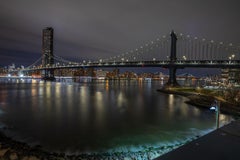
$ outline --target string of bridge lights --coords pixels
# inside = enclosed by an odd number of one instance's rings
[[[79,63],[67,60],[62,57],[55,55],[54,56],[50,56],[50,58],[52,58],[56,61],[58,62],[54,65],[58,66],[65,65],[70,65],[68,64],[73,65],[78,65]],[[25,68],[29,68],[28,69],[37,67],[37,65],[39,62],[41,67],[42,57],[42,56],[33,63],[27,67]]]
[[[179,34],[178,35],[178,39],[183,40],[182,43],[185,41],[189,43],[191,43],[197,47],[198,51],[202,51],[203,52],[198,55],[199,56],[203,57],[203,53],[204,45],[206,49],[207,47],[207,53],[204,54],[211,54],[212,58],[222,57],[220,58],[226,60],[227,56],[230,60],[233,60],[240,51],[240,46],[234,45],[232,44],[234,43],[215,42],[214,40],[208,40],[204,38],[199,38],[195,36],[185,35],[181,33]],[[188,58],[184,55],[182,58],[185,60]],[[210,49],[213,52],[209,52]],[[220,53],[224,53],[221,55],[220,54]],[[196,55],[191,55],[194,56],[196,57]],[[179,41],[180,43],[182,42],[180,41]],[[227,55],[228,54],[230,55]]]
[[[137,61],[141,60],[141,56],[148,54],[150,57],[149,53],[155,49],[160,48],[164,51],[166,51],[168,55],[165,57],[169,58],[168,56],[170,52],[171,39],[170,35],[171,33],[168,34],[157,38],[141,45],[138,48],[130,50],[121,54],[107,58],[103,59],[99,59],[95,61],[93,61],[87,60],[89,61],[84,60],[81,62],[73,62],[65,59],[65,58],[55,55],[53,56],[54,60],[61,62],[59,63],[68,64],[76,64],[76,65],[88,63],[99,63],[115,62],[120,62]],[[231,43],[217,42],[213,40],[208,40],[204,38],[201,38],[187,34],[186,35],[182,33],[175,33],[178,39],[178,40],[182,40],[188,42],[198,42],[202,44],[207,44],[213,46],[215,45],[218,48],[223,48],[232,52],[233,53],[229,55],[229,59],[233,59],[237,57],[236,56],[235,54],[240,52],[240,46],[236,46]],[[26,68],[30,68],[34,66],[42,60],[42,57],[41,57],[29,66]],[[151,57],[153,61],[157,60],[155,56]],[[188,58],[185,55],[181,57],[185,60]],[[158,54],[163,51],[157,51],[157,55]],[[177,44],[181,43],[181,41],[178,41]]]
[[[208,40],[204,38],[200,38],[195,36],[187,35],[185,36],[184,34],[180,33],[181,34],[177,34],[178,39],[181,38],[184,40],[199,40],[206,43],[215,44],[221,45],[227,48],[230,47],[231,47],[235,48],[240,49],[240,46],[234,46],[233,43],[225,43],[221,41],[222,42],[216,42],[213,40]]]
[[[143,44],[138,47],[138,48],[130,50],[121,54],[104,59],[100,59],[97,61],[95,62],[100,62],[100,63],[104,62],[113,61],[111,62],[119,60],[120,61],[127,61],[132,60],[134,61],[138,59],[137,55],[138,56],[139,56],[145,53],[147,53],[152,50],[156,48],[167,44],[168,45],[169,45],[170,39],[166,38],[168,37],[164,35],[164,36],[161,37],[151,41],[148,43]]]
[[[40,58],[35,61],[35,62],[25,68],[31,68],[35,66],[40,62],[42,61],[42,57],[40,57]]]
[[[149,42],[139,46],[139,47],[133,50],[134,49],[131,50],[115,56],[104,59],[99,59],[96,61],[94,62],[104,63],[102,62],[117,61],[128,61],[132,60],[134,61],[140,58],[136,57],[142,55],[145,53],[147,53],[155,48],[165,47],[169,49],[170,52],[170,34],[169,32],[168,36],[164,35],[153,40],[149,41]],[[233,52],[232,56],[234,57],[236,55],[233,53],[236,53],[240,52],[240,46],[234,46],[232,43],[216,42],[213,40],[208,40],[205,38],[201,38],[194,36],[192,36],[188,34],[186,35],[182,33],[178,34],[174,33],[177,35],[178,40],[182,40],[192,42],[196,41],[203,44],[208,44],[211,46],[215,46],[218,48],[223,48],[226,50],[230,50]],[[156,60],[156,58],[152,57],[152,60]]]

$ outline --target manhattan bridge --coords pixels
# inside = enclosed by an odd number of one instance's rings
[[[153,40],[127,52],[114,56],[103,59],[99,59],[94,61],[88,61],[84,60],[80,62],[76,62],[70,61],[51,52],[53,39],[49,39],[51,44],[47,43],[50,47],[38,60],[29,66],[25,68],[20,70],[20,72],[25,72],[42,71],[42,78],[47,79],[54,79],[54,70],[63,69],[86,68],[99,68],[110,67],[114,68],[119,67],[163,67],[169,69],[169,81],[166,83],[172,86],[176,84],[176,70],[185,68],[189,67],[200,68],[240,68],[240,46],[233,45],[232,43],[218,42],[180,33],[181,34],[176,33],[172,31],[170,34],[165,35]],[[44,34],[43,36],[43,47],[44,45]]]

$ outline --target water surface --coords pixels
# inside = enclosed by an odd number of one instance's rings
[[[215,125],[215,114],[209,110],[197,108],[188,104],[184,103],[187,99],[186,97],[165,94],[155,91],[162,86],[158,81],[147,82],[141,81],[107,81],[88,83],[67,83],[33,81],[26,83],[23,81],[3,83],[3,80],[0,85],[0,122],[9,127],[6,133],[15,139],[27,142],[31,144],[39,144],[48,150],[70,152],[78,152],[119,151],[124,152],[137,151],[147,147],[157,147],[186,140],[192,137],[206,133],[213,129]],[[230,121],[232,117],[225,115],[220,116],[222,123]]]

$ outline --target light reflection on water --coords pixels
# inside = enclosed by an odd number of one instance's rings
[[[7,133],[17,139],[23,139],[32,143],[37,143],[50,150],[71,151],[81,151],[112,150],[115,148],[123,148],[125,145],[125,150],[128,150],[126,146],[137,147],[156,145],[163,145],[167,143],[184,140],[190,137],[198,135],[214,128],[215,124],[215,114],[207,110],[202,110],[193,106],[184,103],[188,98],[175,95],[169,95],[156,92],[156,89],[161,87],[160,82],[155,82],[149,83],[134,81],[106,81],[102,83],[55,83],[51,82],[41,83],[5,83],[0,85],[0,96],[1,104],[0,109],[5,113],[0,115],[0,121],[11,128]],[[221,115],[220,120],[227,122],[231,120],[231,116]]]

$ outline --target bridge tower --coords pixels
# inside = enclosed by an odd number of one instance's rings
[[[53,65],[54,63],[53,46],[53,28],[49,27],[48,27],[44,29],[43,28],[42,35],[42,67],[48,68],[49,67]],[[54,80],[54,70],[52,69],[45,69],[42,73],[42,78],[45,80]]]
[[[179,85],[176,80],[176,72],[177,68],[175,67],[175,63],[177,59],[176,55],[176,51],[177,37],[175,33],[174,32],[173,30],[171,33],[171,49],[170,56],[169,71],[169,78],[167,83],[166,84],[167,86],[174,87],[179,86]]]

